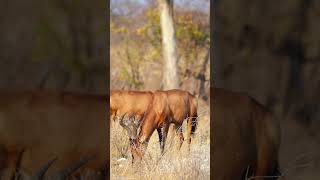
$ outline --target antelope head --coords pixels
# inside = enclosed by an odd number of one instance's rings
[[[120,125],[126,130],[129,137],[130,144],[130,148],[132,155],[132,163],[137,162],[135,161],[140,161],[145,151],[145,147],[143,143],[140,142],[138,135],[138,133],[141,122],[138,123],[138,121],[134,115],[130,115],[124,114],[120,119]]]
[[[128,116],[126,112],[125,114],[122,115],[122,117],[120,117],[120,121],[119,122],[122,127],[126,130],[129,137],[130,143],[133,139],[134,141],[137,137],[138,131],[137,133],[138,129],[138,125],[135,122],[134,116],[132,115]]]

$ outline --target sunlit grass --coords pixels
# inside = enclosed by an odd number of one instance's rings
[[[195,135],[192,140],[190,152],[187,151],[187,145],[186,140],[183,144],[182,149],[178,150],[178,142],[177,137],[172,137],[171,131],[169,129],[169,135],[166,144],[165,152],[163,156],[160,155],[160,147],[156,130],[153,134],[150,141],[145,155],[141,163],[132,165],[131,162],[132,161],[130,152],[127,148],[129,143],[127,134],[118,123],[112,124],[114,125],[111,129],[110,149],[111,161],[111,179],[188,179],[210,179],[210,134],[209,107],[204,108],[199,108],[198,113],[199,111],[198,127]],[[186,139],[186,122],[183,125],[184,138]]]

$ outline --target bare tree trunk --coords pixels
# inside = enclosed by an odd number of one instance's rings
[[[162,35],[163,55],[164,60],[163,79],[163,89],[170,89],[179,88],[178,66],[177,65],[178,60],[177,56],[176,47],[175,32],[173,20],[173,0],[158,0],[158,2],[160,10],[161,28]]]
[[[210,49],[208,49],[208,50],[203,63],[201,69],[200,73],[198,75],[198,79],[200,80],[199,93],[199,97],[204,98],[202,99],[207,100],[205,89],[205,80],[206,82],[205,74],[210,58]]]

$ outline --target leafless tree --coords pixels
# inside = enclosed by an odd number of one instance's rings
[[[163,78],[163,89],[171,89],[178,88],[179,86],[178,68],[177,64],[178,60],[177,56],[176,43],[175,32],[173,18],[173,0],[158,0],[159,9],[160,9],[161,30],[162,34],[163,54],[164,61]]]

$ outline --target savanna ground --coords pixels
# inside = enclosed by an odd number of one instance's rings
[[[128,148],[129,142],[127,134],[118,122],[114,123],[110,133],[111,179],[210,179],[210,135],[209,86],[210,75],[209,46],[210,42],[209,9],[210,2],[206,0],[200,1],[183,1],[175,2],[174,7],[174,16],[176,35],[178,59],[178,68],[180,83],[180,89],[188,91],[193,94],[199,95],[198,112],[199,116],[198,121],[198,127],[191,144],[190,152],[187,151],[187,145],[186,140],[179,152],[177,149],[177,137],[172,137],[170,131],[166,142],[164,155],[160,156],[160,148],[157,131],[154,132],[148,145],[146,153],[141,163],[136,165],[131,165],[132,159]],[[155,90],[162,89],[162,83],[163,65],[161,36],[160,19],[156,1],[140,1],[123,0],[119,1],[111,1],[110,34],[110,75],[111,81],[110,85],[111,89],[144,90]],[[185,127],[187,123],[183,123],[183,128],[184,138],[186,139]]]
[[[128,148],[129,143],[127,134],[117,121],[111,129],[110,149],[111,179],[166,179],[170,180],[177,179],[210,179],[210,118],[209,114],[210,114],[209,106],[203,103],[199,108],[198,128],[192,140],[189,153],[187,149],[187,144],[186,140],[179,151],[177,147],[178,142],[177,137],[173,137],[170,131],[172,127],[170,126],[168,138],[165,147],[165,152],[163,156],[160,155],[160,146],[157,131],[154,132],[148,145],[146,153],[141,163],[139,164],[132,165],[132,160],[130,152]],[[183,125],[184,138],[186,138],[186,122]]]

